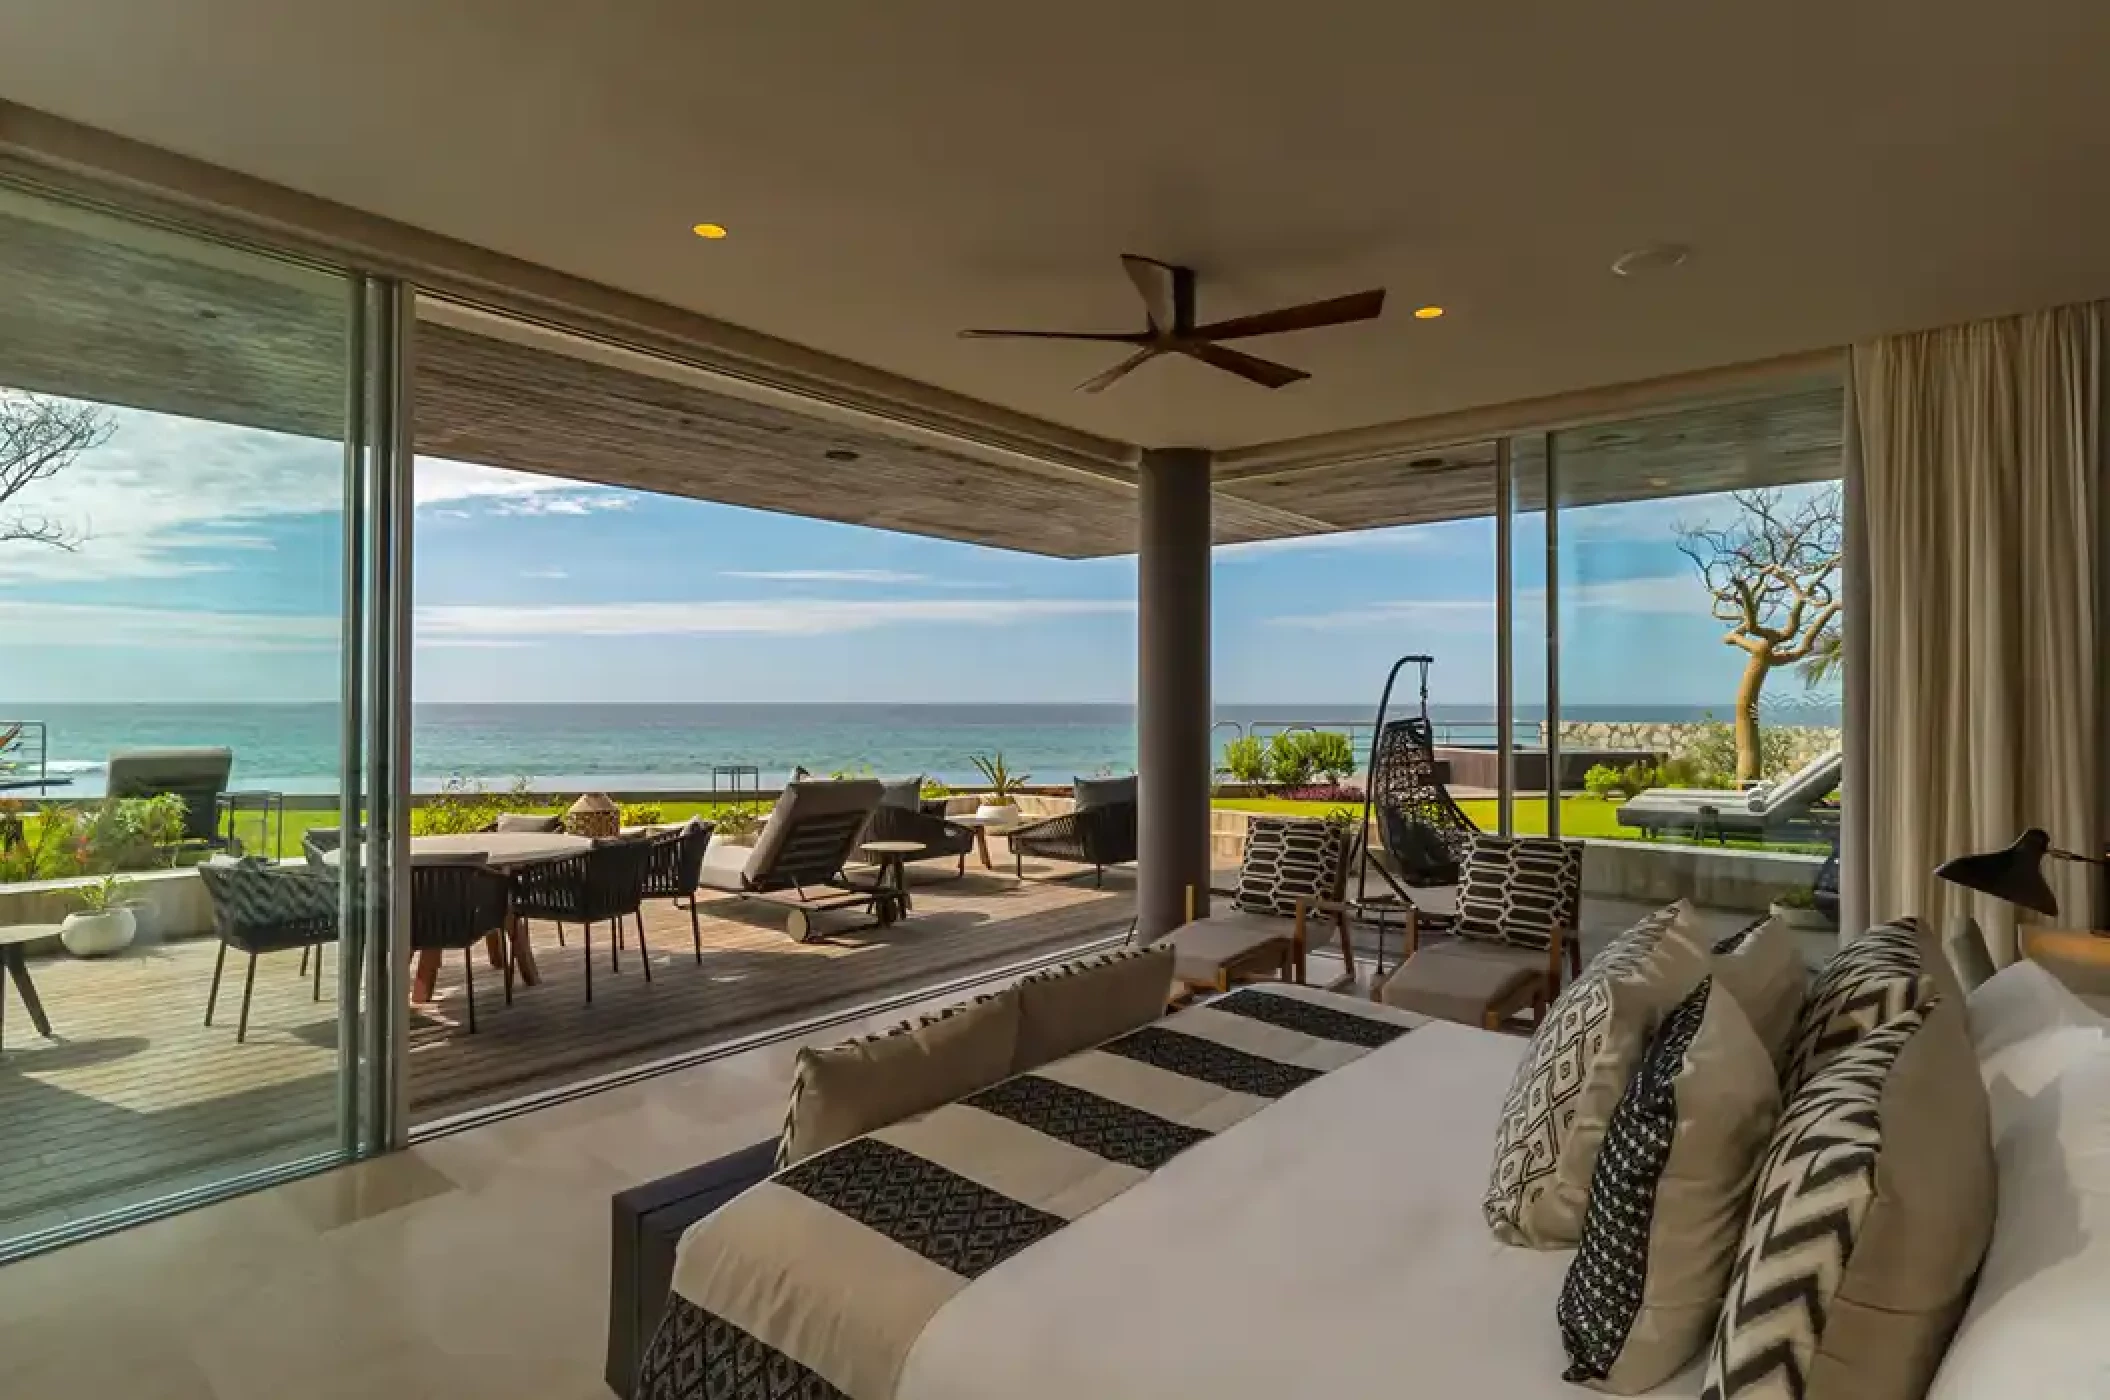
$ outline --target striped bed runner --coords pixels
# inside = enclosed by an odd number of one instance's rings
[[[928,1322],[949,1300],[1012,1257],[1148,1178],[1171,1159],[1248,1119],[1276,1100],[1404,1035],[1424,1018],[1366,1002],[1292,987],[1245,989],[1186,1010],[1110,1042],[805,1160],[746,1193],[693,1228],[681,1243],[667,1314],[641,1364],[637,1400],[892,1400],[905,1362]]]

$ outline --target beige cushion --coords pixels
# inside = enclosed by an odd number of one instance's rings
[[[1535,1034],[1503,1105],[1483,1215],[1498,1239],[1543,1248],[1572,1246],[1579,1240],[1592,1171],[1605,1128],[1658,1021],[1706,976],[1706,957],[1693,938],[1690,908],[1682,901],[1652,915],[1613,941],[1553,1003]]]
[[[1125,948],[1030,975],[1016,986],[1020,1014],[1011,1072],[1023,1073],[1116,1038],[1164,1016],[1173,978],[1174,950],[1160,943],[1146,948]]]
[[[1221,968],[1241,962],[1267,945],[1293,939],[1293,920],[1231,908],[1183,925],[1153,946],[1172,948],[1175,955],[1175,976],[1181,983],[1212,984]]]
[[[855,1040],[824,1049],[800,1049],[777,1162],[779,1169],[850,1140],[995,1084],[1010,1075],[1020,1022],[1019,994],[1013,989],[900,1026],[882,1035]]]
[[[1461,941],[1439,944],[1418,951],[1387,980],[1379,995],[1383,1004],[1458,1023],[1481,1027],[1490,1008],[1513,1006],[1526,990],[1546,977],[1550,961],[1546,950]]]
[[[1727,1400],[1796,1395],[1808,1400],[1920,1400],[1935,1375],[1993,1231],[1997,1187],[1984,1095],[1960,1000],[1946,997],[1893,1018],[1830,1055],[1787,1102],[1763,1164],[1725,1305],[1710,1353],[1706,1394]]]
[[[1778,918],[1770,918],[1719,946],[1711,956],[1712,970],[1719,984],[1734,997],[1772,1058],[1777,1070],[1786,1063],[1810,977],[1795,931]]]
[[[1581,1244],[1569,1268],[1556,1311],[1570,1366],[1564,1378],[1621,1395],[1645,1392],[1677,1375],[1707,1345],[1716,1324],[1756,1174],[1779,1113],[1778,1078],[1771,1053],[1718,977],[1704,981],[1663,1020],[1612,1116],[1595,1166]]]

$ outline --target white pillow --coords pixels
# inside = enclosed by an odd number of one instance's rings
[[[2010,965],[1967,995],[1968,1018],[1975,1050],[1982,1065],[1993,1056],[2026,1039],[2063,1027],[2105,1028],[2106,1018],[2091,1009],[2040,964],[2025,958]]]
[[[1927,1400],[2080,1400],[2110,1395],[2110,1326],[2106,1326],[2106,1304],[2110,1304],[2110,1044],[2098,1032],[2092,1049],[2085,1049],[2020,1108],[1998,1147],[1998,1218],[1971,1304],[1950,1346]],[[2049,1033],[2073,1037],[2077,1028],[2063,1027]]]

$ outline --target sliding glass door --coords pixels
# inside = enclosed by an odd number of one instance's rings
[[[390,495],[395,336],[373,318],[386,297],[355,278],[2,184],[0,188],[0,657],[0,1151],[0,1258],[286,1169],[340,1160],[386,1137],[379,1040],[361,1033],[365,969],[383,966],[394,904],[386,863],[361,843],[370,811],[389,827],[388,696]]]

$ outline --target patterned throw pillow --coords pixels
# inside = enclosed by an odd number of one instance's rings
[[[1904,919],[1872,929],[1836,952],[1812,981],[1802,1007],[1783,1073],[1783,1093],[1790,1098],[1834,1055],[1870,1031],[1933,999],[1939,986],[1926,964],[1916,920]]]
[[[1455,931],[1461,936],[1544,950],[1550,944],[1555,928],[1573,931],[1578,923],[1584,846],[1579,842],[1539,837],[1505,837],[1481,834],[1475,837],[1465,863],[1458,892]]]
[[[1249,821],[1234,903],[1242,911],[1292,917],[1298,897],[1314,900],[1333,898],[1339,889],[1347,835],[1341,826],[1314,819],[1256,817]]]
[[[1706,979],[1664,1019],[1610,1120],[1595,1167],[1580,1247],[1568,1271],[1555,1313],[1571,1365],[1563,1378],[1622,1395],[1649,1390],[1676,1375],[1706,1345],[1717,1320],[1757,1169],[1779,1114],[1777,1075],[1770,1055],[1735,999],[1713,979]]]
[[[1967,1302],[1993,1228],[1997,1187],[1984,1093],[1960,998],[1939,998],[1866,1032],[1829,1058],[1786,1103],[1762,1163],[1708,1362],[1706,1400],[1917,1400],[1926,1393]]]
[[[1493,1232],[1506,1242],[1547,1248],[1573,1245],[1579,1239],[1592,1175],[1605,1128],[1659,1019],[1708,974],[1704,955],[1688,931],[1689,907],[1682,901],[1652,915],[1612,942],[1559,996],[1536,1031],[1503,1105],[1483,1214]]]

